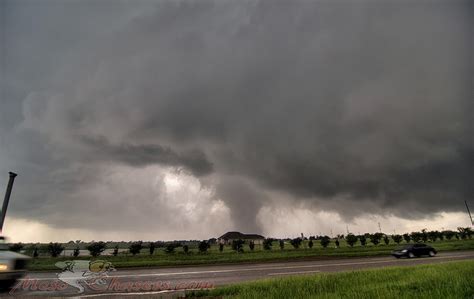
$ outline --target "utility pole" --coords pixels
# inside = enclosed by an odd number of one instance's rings
[[[467,201],[465,201],[465,203],[469,216],[471,221],[471,225],[474,226],[474,224],[471,213],[468,206]]]
[[[9,180],[6,191],[5,195],[1,212],[0,227],[0,233],[2,232],[3,228],[4,221],[5,219],[8,206],[10,197],[11,194],[14,181],[17,174],[12,172],[9,172]]]

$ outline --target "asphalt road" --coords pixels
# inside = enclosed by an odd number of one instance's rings
[[[38,295],[51,296],[106,297],[107,294],[147,294],[159,297],[163,294],[171,295],[169,290],[210,287],[260,279],[293,275],[303,275],[326,272],[335,272],[392,266],[407,266],[423,264],[440,263],[449,261],[474,259],[474,251],[442,252],[435,257],[430,257],[407,259],[396,259],[390,256],[386,257],[338,259],[319,261],[306,261],[246,264],[203,266],[194,266],[174,268],[136,269],[111,271],[99,277],[89,276],[89,287],[82,280],[79,284],[84,286],[84,291],[78,290],[76,282],[84,277],[80,269],[74,273],[66,271],[62,278],[70,283],[59,284],[58,273],[29,273],[27,278],[21,281],[12,294],[16,296]],[[175,291],[173,297],[180,293]]]

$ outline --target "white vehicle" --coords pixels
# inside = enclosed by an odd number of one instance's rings
[[[0,290],[4,291],[10,289],[15,284],[17,280],[24,276],[26,273],[26,264],[29,259],[29,257],[15,252],[9,251],[8,245],[5,242],[4,238],[0,236]]]

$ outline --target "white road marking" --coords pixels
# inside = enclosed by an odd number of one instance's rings
[[[268,274],[268,276],[282,275],[286,275],[301,274],[318,273],[322,271],[317,270],[313,270],[311,271],[306,271],[290,272],[273,273]]]
[[[128,277],[140,277],[163,276],[175,276],[197,274],[206,274],[229,273],[235,272],[254,271],[277,270],[289,269],[308,268],[313,268],[328,267],[341,266],[364,265],[371,264],[394,263],[403,263],[407,262],[420,261],[419,259],[413,259],[395,260],[391,259],[389,260],[368,261],[354,262],[342,263],[320,264],[303,265],[263,267],[244,268],[234,269],[213,270],[201,271],[176,272],[164,273],[151,273],[135,274],[113,275],[109,275],[109,277],[125,278]],[[459,258],[470,257],[474,258],[474,255],[470,254],[471,255],[466,255],[446,256],[442,257],[438,256],[434,258],[426,258],[426,260],[437,259],[435,260],[444,259],[454,259]],[[28,278],[33,279],[40,281],[45,280],[57,279],[54,277],[49,278]],[[19,279],[22,280],[27,280],[25,279]]]

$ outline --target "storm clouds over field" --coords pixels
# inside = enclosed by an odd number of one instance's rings
[[[1,1],[1,29],[0,174],[15,169],[19,174],[8,217],[38,222],[51,228],[109,231],[139,232],[152,227],[157,237],[201,238],[229,229],[266,233],[270,224],[285,211],[299,210],[338,215],[343,222],[352,223],[364,215],[416,220],[464,210],[464,201],[474,199],[474,154],[472,40],[473,6],[467,1],[248,1],[21,1]]]

